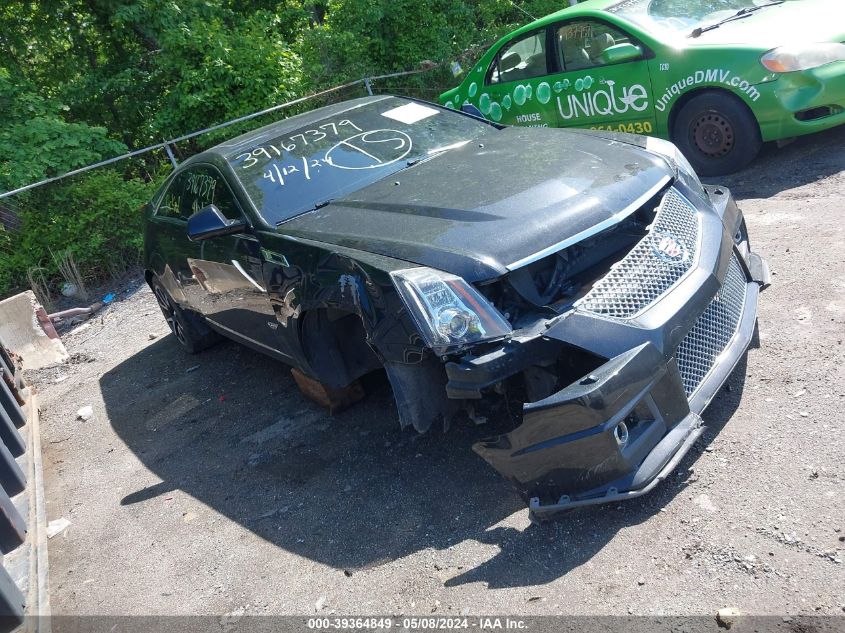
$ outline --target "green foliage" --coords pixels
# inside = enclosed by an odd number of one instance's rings
[[[152,195],[156,184],[135,178],[127,179],[118,171],[102,169],[65,181],[59,186],[50,186],[27,195],[26,206],[18,210],[22,226],[16,235],[0,230],[0,293],[21,286],[28,268],[35,266],[43,267],[48,278],[59,281],[56,266],[51,254],[69,248],[85,280],[101,280],[138,262],[142,244],[140,208]]]
[[[172,87],[161,99],[158,111],[151,121],[152,128],[162,137],[174,136],[290,100],[303,93],[302,66],[299,56],[278,34],[281,26],[277,17],[265,11],[259,11],[240,22],[238,30],[230,30],[222,17],[212,17],[182,23],[181,28],[163,33],[160,42],[171,54],[158,60],[157,73],[168,80]]]
[[[5,0],[0,8],[0,189],[7,190],[161,141],[355,79],[459,59],[466,68],[493,40],[522,23],[565,7],[563,0],[251,0]],[[50,252],[70,248],[85,278],[94,282],[137,260],[141,239],[138,207],[150,197],[157,174],[170,170],[162,155],[147,155],[140,161],[101,169],[0,202],[16,209],[22,223],[17,233],[0,226],[0,295],[21,284],[28,267],[43,265],[48,275],[57,274]],[[457,82],[443,65],[433,73],[377,82],[375,89],[430,98]],[[183,158],[245,128],[238,125],[177,146],[176,151]],[[323,104],[318,100],[285,113]]]
[[[302,35],[302,52],[309,78],[321,86],[366,76],[399,71],[417,67],[424,60],[439,62],[453,59],[468,49],[491,43],[510,30],[530,20],[527,14],[538,18],[566,7],[565,0],[536,0],[519,3],[525,13],[508,0],[477,0],[473,1],[435,0],[329,0],[324,19]]]
[[[3,124],[0,128],[0,185],[4,190],[13,189],[44,177],[57,175],[99,160],[104,156],[111,156],[127,150],[122,143],[109,139],[105,128],[66,121],[62,115],[67,108],[36,94],[33,88],[20,80],[14,81],[7,69],[0,67],[0,108]]]

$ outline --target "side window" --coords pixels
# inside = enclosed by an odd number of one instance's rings
[[[159,216],[187,220],[187,217],[182,216],[180,208],[180,202],[186,178],[186,173],[184,172],[175,177],[171,182],[162,196],[155,215]]]
[[[224,178],[217,170],[209,167],[198,167],[184,173],[186,178],[180,201],[180,209],[185,218],[189,217],[206,206],[213,204],[229,219],[237,219],[242,215]]]
[[[495,59],[488,74],[488,83],[493,84],[524,80],[548,74],[546,51],[546,31],[544,29],[527,35],[503,47]]]
[[[603,65],[601,58],[603,52],[609,47],[624,43],[635,43],[623,32],[602,22],[587,20],[566,23],[558,28],[556,34],[560,67],[566,71],[571,71],[590,68]]]

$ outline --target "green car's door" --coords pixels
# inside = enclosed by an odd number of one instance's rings
[[[549,73],[550,65],[553,61],[549,48],[550,31],[546,28],[541,28],[526,34],[521,34],[503,46],[493,60],[485,75],[484,85],[480,88],[473,84],[469,85],[469,98],[477,101],[480,111],[488,119],[505,124],[529,126],[557,126],[556,106],[551,99],[551,92],[538,94],[538,86]]]
[[[645,134],[652,133],[655,128],[654,100],[647,58],[649,53],[645,47],[619,28],[600,20],[581,18],[559,23],[551,27],[550,45],[554,47],[553,66],[559,71],[546,79],[551,88],[558,118],[557,125],[563,127],[575,126]]]

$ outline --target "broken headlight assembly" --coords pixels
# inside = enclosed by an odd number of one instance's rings
[[[421,267],[391,272],[393,282],[428,346],[439,352],[471,343],[502,338],[512,333],[512,327],[497,310],[476,290],[460,277],[431,268]]]

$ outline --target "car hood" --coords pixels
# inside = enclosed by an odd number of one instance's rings
[[[534,254],[582,239],[598,229],[614,224],[655,194],[672,177],[672,168],[660,157],[634,145],[587,133],[543,128],[505,128],[474,142],[435,156],[310,213],[303,214],[279,226],[280,233],[369,252],[451,272],[473,282],[501,276]]]
[[[845,4],[840,0],[788,0],[782,4],[763,8],[753,13],[749,17],[725,23],[718,28],[703,33],[700,37],[686,40],[689,45],[739,44],[766,49],[792,44],[803,44],[821,42],[845,42]]]

